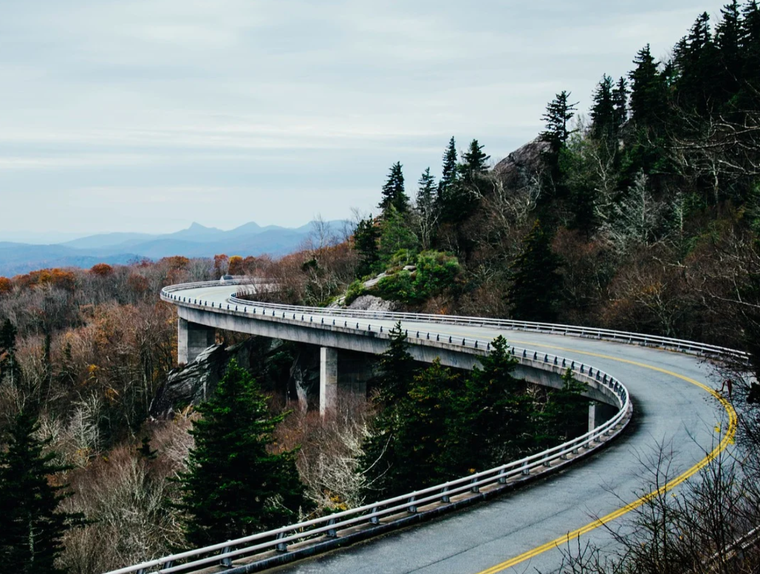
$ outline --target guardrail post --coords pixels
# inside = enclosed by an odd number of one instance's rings
[[[416,505],[412,505],[407,508],[407,511],[412,514],[416,514],[418,510]],[[410,503],[413,503],[415,500],[415,496],[411,496],[409,500]]]
[[[473,485],[470,490],[473,493],[479,493],[480,491],[480,487],[476,485],[477,481],[477,478],[473,478],[472,480],[471,478],[471,484],[473,484]]]
[[[370,518],[370,523],[375,525],[379,524],[379,519],[380,518],[375,515],[377,511],[377,507],[373,507],[371,511],[372,516]]]
[[[524,475],[530,475],[530,469],[527,463],[523,466],[522,473]]]
[[[447,493],[449,489],[448,490],[448,486],[445,486],[443,489],[441,498],[441,502],[444,503],[450,503],[450,497]]]
[[[228,557],[227,557],[220,559],[220,565],[230,568],[232,567],[232,559]],[[231,551],[233,549],[229,546],[227,546],[222,550],[221,554],[225,554]],[[166,566],[163,567],[166,568]]]
[[[287,543],[281,542],[282,543],[278,543],[276,548],[278,552],[283,552],[281,553],[287,552]],[[280,533],[278,534],[276,539],[279,540],[283,539],[285,537],[285,533]]]
[[[330,528],[332,529],[329,529],[326,535],[329,538],[337,538],[337,532],[335,528]],[[335,519],[330,519],[328,523],[329,527],[335,524]]]

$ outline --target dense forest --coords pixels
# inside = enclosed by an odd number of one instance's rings
[[[176,257],[121,266],[97,265],[90,270],[48,269],[0,281],[0,465],[0,501],[17,527],[0,533],[0,559],[23,572],[97,573],[195,543],[257,529],[410,488],[415,475],[432,482],[469,471],[475,443],[482,458],[495,464],[563,439],[559,430],[577,415],[579,388],[569,377],[564,391],[541,396],[510,376],[511,362],[501,341],[481,369],[468,374],[410,364],[400,330],[379,365],[374,398],[363,407],[322,420],[318,414],[293,407],[277,382],[232,366],[217,387],[221,397],[235,397],[241,428],[230,428],[219,401],[181,408],[168,420],[151,417],[151,403],[177,361],[175,309],[157,300],[162,285],[219,278],[224,274],[266,276],[279,282],[281,291],[265,295],[284,302],[314,305],[353,305],[369,294],[403,309],[591,325],[702,341],[747,350],[760,363],[760,10],[754,1],[728,4],[716,22],[701,14],[667,60],[658,63],[646,45],[635,56],[631,72],[622,78],[600,77],[588,115],[580,114],[570,92],[562,91],[547,104],[544,132],[495,166],[477,139],[460,151],[453,136],[445,147],[438,180],[427,169],[411,187],[399,162],[392,165],[378,196],[378,214],[358,218],[354,232],[338,238],[318,222],[302,250],[278,260],[220,255],[211,260]],[[205,521],[213,478],[202,474],[210,459],[248,453],[242,471],[276,477],[252,504],[256,512],[207,520],[207,529],[188,527]],[[31,563],[28,554],[29,528],[44,535]],[[233,486],[213,494],[233,507],[239,499]],[[17,492],[37,492],[33,510],[40,523],[29,522],[30,506]],[[499,444],[478,440],[475,430],[488,428]],[[238,343],[240,335],[219,332],[219,343]],[[31,463],[23,476],[13,472],[25,461]],[[408,444],[422,449],[410,459]]]

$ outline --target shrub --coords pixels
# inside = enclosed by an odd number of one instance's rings
[[[436,251],[424,251],[417,258],[417,267],[414,287],[417,299],[423,300],[441,293],[452,284],[462,271],[460,264],[455,256]]]
[[[345,305],[348,306],[359,297],[367,293],[367,291],[363,284],[360,280],[356,280],[350,284],[347,290],[345,298]]]

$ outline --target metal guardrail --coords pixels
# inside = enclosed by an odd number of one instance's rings
[[[363,319],[394,320],[473,326],[493,327],[502,329],[554,334],[611,341],[650,347],[658,347],[685,353],[720,359],[731,358],[745,363],[749,361],[749,356],[743,352],[724,347],[680,339],[614,330],[558,324],[533,322],[470,316],[457,316],[438,314],[423,314],[385,311],[369,311],[349,309],[299,306],[250,301],[231,294],[228,300],[231,305],[271,309],[323,316],[342,316]],[[218,282],[204,282],[171,286],[162,289],[162,298],[176,302],[188,302],[183,298],[169,297],[176,291],[194,288],[220,286]],[[246,281],[241,281],[238,285],[245,285]]]
[[[217,565],[219,571],[240,572],[284,562],[292,546],[299,552],[318,545],[323,549],[339,545],[345,533],[363,530],[366,535],[385,530],[380,527],[403,522],[406,517],[438,512],[458,505],[486,490],[499,491],[525,479],[564,465],[571,459],[595,450],[620,433],[631,418],[632,407],[628,391],[622,383],[598,369],[557,356],[526,349],[511,347],[510,351],[519,361],[552,371],[567,365],[578,380],[591,384],[615,399],[619,408],[615,416],[599,427],[563,444],[513,462],[424,489],[341,512],[229,541],[160,558],[113,571],[106,574],[156,574],[212,572]],[[231,296],[224,305],[181,296],[176,291],[220,285],[216,282],[179,285],[163,288],[161,296],[164,300],[206,310],[279,319],[302,321],[321,329],[326,318],[349,317],[356,319],[383,319],[492,327],[568,335],[655,346],[712,357],[747,358],[744,354],[730,349],[686,341],[599,329],[472,317],[329,309],[253,302]],[[471,338],[469,348],[473,352],[486,353],[491,343]],[[430,333],[418,333],[409,336],[422,342],[430,339]],[[371,332],[371,324],[355,322],[355,329]],[[354,328],[354,324],[344,320],[344,328]],[[375,336],[384,336],[376,327]],[[462,346],[467,347],[467,341],[463,339]]]

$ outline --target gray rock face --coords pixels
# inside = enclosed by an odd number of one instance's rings
[[[549,144],[537,138],[514,151],[494,166],[493,172],[501,178],[507,187],[517,189],[524,187],[543,169],[544,164],[542,155],[549,150]]]
[[[150,412],[152,417],[161,418],[170,417],[176,411],[191,405],[196,405],[206,400],[214,391],[218,382],[223,375],[230,360],[234,357],[242,368],[249,368],[250,364],[251,340],[225,348],[221,345],[213,345],[205,350],[192,362],[169,372],[167,379],[158,391],[151,405]]]
[[[291,398],[294,394],[297,399],[301,410],[305,411],[309,408],[310,398],[312,403],[311,408],[318,408],[320,365],[319,348],[315,346],[304,345],[300,345],[299,350],[295,357],[290,369],[290,377],[288,386],[288,390]]]
[[[397,307],[395,303],[372,295],[362,295],[353,301],[348,308],[358,310],[381,311],[394,311]]]
[[[230,361],[234,358],[240,367],[249,370],[268,391],[287,396],[289,400],[298,400],[301,409],[318,408],[319,384],[319,347],[305,344],[290,345],[286,350],[281,340],[272,340],[253,337],[241,343],[231,346],[213,345],[205,350],[191,363],[170,371],[166,380],[159,389],[151,405],[150,414],[156,418],[167,418],[188,406],[200,404],[212,396]],[[283,370],[283,349],[286,363]]]

